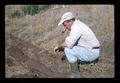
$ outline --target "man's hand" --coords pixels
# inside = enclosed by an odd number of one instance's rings
[[[64,47],[68,47],[67,46],[65,42],[63,43],[62,44],[55,47],[54,50],[54,54],[61,52],[59,51],[64,51]]]
[[[54,48],[54,54],[56,54],[57,53],[59,49],[58,50],[58,46]]]
[[[59,53],[57,52],[63,51],[64,48],[59,46],[56,46],[54,49],[54,54]]]

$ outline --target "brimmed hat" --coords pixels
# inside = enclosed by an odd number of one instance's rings
[[[66,14],[65,12],[61,18],[60,23],[59,21],[58,26],[62,24],[64,21],[69,20],[73,18],[74,18],[74,16],[71,12],[67,12]]]

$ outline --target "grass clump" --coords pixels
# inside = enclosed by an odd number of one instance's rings
[[[13,17],[20,17],[21,15],[20,11],[18,10],[17,10],[10,15]]]
[[[18,17],[28,15],[32,15],[32,16],[40,12],[41,10],[43,12],[47,10],[48,8],[49,10],[50,5],[25,5],[21,6],[21,9],[19,10],[14,11],[11,15],[11,17]]]
[[[44,11],[48,9],[49,7],[49,5],[26,5],[22,7],[22,11],[24,15],[34,15],[41,11]]]
[[[26,5],[22,7],[22,11],[24,15],[32,15],[37,14],[39,9],[38,10],[39,6],[37,5]]]

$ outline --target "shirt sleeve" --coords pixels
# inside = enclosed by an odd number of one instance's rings
[[[76,25],[72,26],[74,27],[70,27],[72,28],[70,33],[68,37],[66,37],[65,42],[69,48],[72,48],[81,35],[81,32],[80,27],[79,27]]]

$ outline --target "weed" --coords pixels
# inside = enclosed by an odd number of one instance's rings
[[[21,15],[21,13],[17,10],[10,15],[13,17],[20,17]]]
[[[44,11],[48,9],[49,7],[49,5],[39,5],[41,6],[37,5],[26,5],[22,7],[22,11],[24,15],[34,15],[38,13],[39,11],[43,10]]]
[[[38,13],[38,5],[26,5],[22,7],[22,11],[24,14],[25,15],[33,15],[37,13]]]

